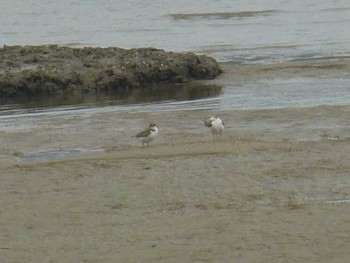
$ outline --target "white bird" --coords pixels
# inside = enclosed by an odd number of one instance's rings
[[[151,123],[150,122],[149,127],[142,131],[137,134],[136,137],[139,138],[142,143],[143,147],[146,143],[147,145],[148,146],[151,141],[157,136],[159,131],[157,126],[155,123]]]
[[[204,123],[206,127],[210,128],[213,136],[213,141],[215,136],[215,135],[219,134],[221,136],[224,130],[224,122],[218,117],[211,117],[210,119],[204,120]]]

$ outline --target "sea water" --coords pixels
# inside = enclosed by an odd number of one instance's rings
[[[220,62],[231,63],[235,65],[283,63],[294,61],[308,61],[313,59],[336,60],[350,58],[350,2],[345,0],[265,1],[241,0],[232,1],[228,0],[175,1],[171,0],[137,1],[126,1],[104,0],[99,1],[83,0],[40,1],[34,0],[22,0],[16,1],[0,0],[0,45],[25,45],[60,44],[74,47],[87,46],[97,46],[101,47],[114,46],[125,48],[152,47],[173,51],[189,51],[214,57]],[[242,108],[269,108],[306,106],[324,104],[350,104],[350,90],[349,79],[328,79],[325,75],[325,79],[311,78],[299,78],[267,80],[223,86],[218,93],[207,96],[193,98],[184,96],[180,98],[169,96],[148,105],[146,101],[131,103],[110,98],[108,103],[86,103],[85,99],[75,104],[78,109],[105,106],[137,109],[141,105],[142,110],[186,109],[211,108],[219,109]],[[21,111],[21,107],[31,108],[31,113],[36,110],[26,104],[3,104],[0,115],[13,114],[13,110]],[[154,102],[155,98],[149,95],[149,102]]]

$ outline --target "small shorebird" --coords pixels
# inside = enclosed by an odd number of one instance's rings
[[[204,123],[206,127],[210,128],[213,136],[213,141],[215,136],[217,134],[221,135],[224,130],[224,122],[218,117],[211,117],[210,119],[204,120]]]
[[[158,135],[158,128],[156,124],[155,123],[151,123],[150,122],[149,127],[142,131],[137,134],[136,137],[139,138],[142,143],[143,147],[146,143],[147,145],[148,146],[151,141]]]

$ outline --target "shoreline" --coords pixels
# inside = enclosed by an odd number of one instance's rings
[[[314,107],[253,110],[205,110],[152,112],[130,111],[96,112],[84,114],[37,116],[22,120],[14,119],[3,124],[6,129],[0,130],[2,145],[0,152],[1,233],[0,246],[1,259],[7,262],[40,262],[44,257],[47,261],[72,262],[191,262],[199,261],[218,262],[242,261],[247,262],[273,262],[277,260],[298,262],[344,262],[349,259],[348,239],[349,235],[350,165],[348,159],[350,155],[350,105],[322,105]],[[237,74],[237,68],[229,66],[219,78],[205,82],[223,85],[237,81],[254,81],[255,77],[271,78],[296,74],[324,77],[324,70],[310,65],[305,69],[294,65],[288,68],[268,66],[262,68],[253,65],[240,67],[241,74]],[[30,162],[19,162],[17,157],[55,149],[62,150],[81,149],[104,149],[104,151],[68,158]],[[159,136],[147,147],[143,147],[132,136],[152,122],[156,122],[160,130]],[[222,137],[213,142],[211,132],[203,125],[203,119],[218,114],[225,122],[225,130]],[[344,61],[344,67],[337,63],[328,65],[329,76],[349,76],[349,61]]]

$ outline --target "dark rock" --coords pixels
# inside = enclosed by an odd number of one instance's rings
[[[219,75],[222,71],[215,59],[205,56],[200,56],[193,53],[177,53],[151,48],[129,49],[122,49],[114,47],[106,48],[96,48],[90,47],[76,48],[54,45],[46,46],[5,46],[0,49],[0,97],[4,98],[9,97],[53,95],[58,94],[77,94],[105,92],[107,93],[123,89],[144,88],[151,86],[168,83],[180,83],[198,79],[212,79]]]

